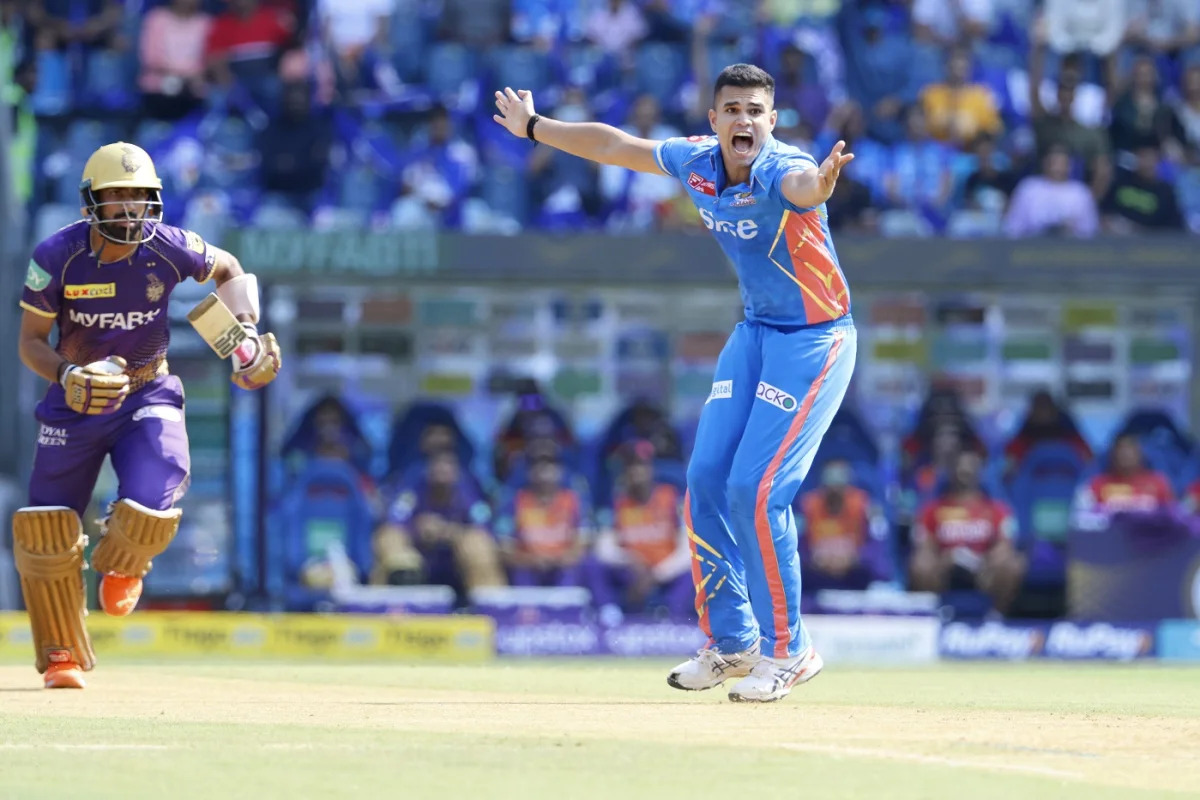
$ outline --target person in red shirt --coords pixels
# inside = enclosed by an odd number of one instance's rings
[[[1015,548],[1016,530],[1014,515],[1006,503],[990,498],[980,487],[982,459],[975,452],[964,452],[958,456],[950,486],[943,495],[922,507],[913,530],[913,551],[910,562],[910,589],[940,593],[950,589],[976,589],[988,595],[997,611],[1006,613],[1019,591],[1025,570],[1025,559]]]
[[[289,12],[278,6],[261,4],[259,0],[227,0],[229,9],[214,18],[208,33],[206,54],[214,82],[225,87],[232,85],[241,66],[265,62],[273,66],[282,51],[292,40],[295,29],[295,21]]]
[[[866,492],[850,484],[852,466],[844,460],[832,460],[822,469],[822,487],[803,494],[794,505],[800,537],[801,560],[805,567],[803,591],[810,592],[833,588],[865,590],[872,582],[889,578],[882,564],[882,545],[887,533],[887,525]]]
[[[1168,508],[1175,500],[1174,493],[1166,477],[1159,472],[1145,467],[1141,447],[1135,435],[1125,434],[1116,439],[1110,452],[1108,469],[1093,478],[1079,490],[1075,505],[1075,528],[1083,530],[1092,530],[1105,527],[1113,514],[1120,512],[1149,513]]]
[[[691,577],[691,556],[682,522],[682,493],[675,486],[655,481],[653,469],[654,449],[649,442],[638,439],[625,447],[625,465],[611,509],[601,526],[594,553],[597,562],[592,577],[593,602],[602,609],[617,607],[628,611],[644,610],[654,594],[674,617],[684,619],[694,613],[695,592]]]
[[[494,527],[512,586],[579,586],[584,584],[583,559],[589,539],[586,521],[586,505],[580,493],[563,485],[564,471],[560,463],[551,458],[541,458],[530,465],[528,485],[518,490],[499,516]]]
[[[1077,451],[1084,462],[1089,462],[1094,454],[1067,413],[1057,403],[1047,390],[1040,390],[1031,397],[1029,411],[1019,430],[1005,447],[1006,474],[1010,475],[1019,467],[1022,460],[1034,446],[1046,442],[1064,442]]]

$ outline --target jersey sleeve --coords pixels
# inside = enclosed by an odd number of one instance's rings
[[[39,316],[52,319],[57,317],[61,306],[62,290],[59,277],[55,277],[56,270],[51,268],[49,261],[49,254],[44,246],[39,246],[34,252],[27,268],[20,307]]]
[[[705,142],[713,138],[706,136],[695,136],[691,137],[673,137],[659,142],[655,148],[654,155],[659,167],[668,175],[682,180],[683,165],[694,156],[698,148]]]
[[[191,278],[200,283],[207,282],[212,276],[215,266],[216,252],[198,233],[169,226],[159,226],[159,235],[168,251],[166,255],[170,258],[180,273],[181,279]]]
[[[780,156],[772,166],[770,190],[771,195],[795,210],[808,210],[808,208],[797,206],[786,199],[783,193],[782,182],[788,174],[819,166],[814,157],[798,150]]]

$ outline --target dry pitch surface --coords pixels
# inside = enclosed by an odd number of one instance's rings
[[[0,666],[0,798],[58,798],[81,791],[88,798],[360,798],[365,794],[411,798],[697,798],[721,794],[878,800],[893,798],[1085,798],[1200,797],[1200,669],[1096,666],[948,666],[919,670],[865,670],[834,667],[778,705],[731,705],[720,690],[686,695],[665,686],[666,664],[655,662],[503,662],[487,666],[155,665],[102,663],[84,692],[43,692],[31,667]]]

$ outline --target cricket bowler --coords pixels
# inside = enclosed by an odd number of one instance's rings
[[[98,148],[84,166],[81,185],[82,219],[61,229],[35,247],[23,290],[19,353],[24,365],[52,384],[35,411],[40,426],[27,506],[13,514],[14,554],[32,630],[36,666],[47,688],[80,688],[96,662],[85,623],[83,516],[105,457],[109,455],[119,482],[118,497],[101,522],[102,536],[91,556],[91,565],[101,576],[99,599],[105,613],[122,617],[132,612],[142,592],[142,579],[178,531],[181,510],[174,507],[188,487],[190,464],[181,381],[168,371],[169,322],[167,308],[171,291],[187,278],[215,281],[216,289],[188,318],[215,351],[231,358],[233,384],[248,390],[262,388],[276,377],[282,361],[273,334],[258,335],[259,299],[256,277],[245,273],[235,257],[190,232],[162,223],[161,181],[149,156],[135,145],[119,142]],[[58,325],[57,345],[50,345],[51,331]]]
[[[744,303],[744,321],[737,325],[719,357],[709,398],[702,412],[688,472],[684,510],[700,626],[710,640],[707,647],[672,671],[667,682],[677,689],[705,690],[740,677],[728,696],[735,701],[766,702],[784,698],[793,686],[815,677],[823,665],[800,618],[801,573],[792,504],[819,445],[845,395],[855,363],[857,341],[847,285],[832,243],[825,206],[843,166],[853,158],[840,140],[820,165],[810,154],[775,140],[774,79],[756,65],[736,64],[725,68],[716,79],[709,119],[713,135],[655,141],[637,138],[604,124],[562,122],[537,115],[531,91],[496,91],[497,121],[512,133],[596,162],[678,178],[735,269]]]

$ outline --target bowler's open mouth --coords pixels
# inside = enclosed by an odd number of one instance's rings
[[[733,135],[732,144],[734,151],[740,154],[747,154],[752,151],[754,142],[753,135],[747,132],[738,132]]]

